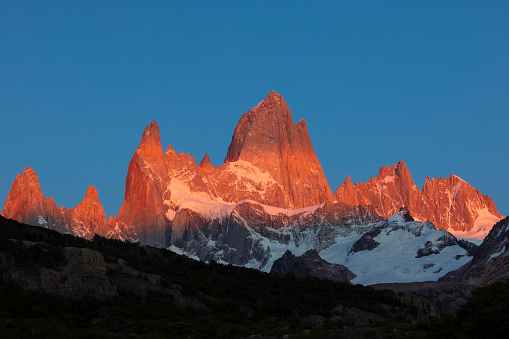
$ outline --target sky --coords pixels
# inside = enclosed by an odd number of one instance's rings
[[[415,182],[421,189],[426,177],[448,177],[454,173],[493,199],[501,215],[509,215],[508,135],[509,105],[509,1],[125,1],[1,1],[0,17],[0,208],[5,200],[16,175],[26,167],[34,167],[46,197],[53,197],[58,206],[74,207],[82,200],[89,185],[95,185],[107,215],[116,215],[122,203],[128,164],[139,143],[145,126],[155,119],[159,124],[164,151],[170,143],[177,152],[189,153],[199,162],[206,152],[215,166],[222,165],[236,125],[241,116],[273,90],[283,95],[289,106],[295,123],[305,118],[316,153],[333,192],[349,174],[353,181],[367,181],[383,167],[405,160]]]

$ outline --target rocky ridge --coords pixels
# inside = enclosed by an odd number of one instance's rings
[[[25,169],[23,173],[19,172],[13,183],[1,214],[5,217],[29,224],[57,230],[62,233],[71,233],[83,237],[90,238],[95,234],[106,236],[110,230],[106,218],[104,210],[100,202],[96,188],[93,185],[88,188],[85,196],[81,203],[77,206],[68,210],[64,207],[59,208],[52,197],[46,199],[41,189],[37,174],[30,167]],[[116,234],[109,234],[116,237]]]
[[[401,161],[392,166],[382,167],[376,178],[371,177],[367,183],[363,182],[352,184],[349,175],[334,194],[335,199],[353,205],[361,204],[374,206],[377,213],[386,219],[395,213],[402,207],[406,207],[414,218],[421,221],[431,221],[437,228],[446,230],[460,237],[482,240],[486,236],[493,225],[502,218],[493,201],[489,196],[482,194],[464,180],[454,175],[449,178],[430,179],[428,176],[421,191],[414,183],[405,162]]]

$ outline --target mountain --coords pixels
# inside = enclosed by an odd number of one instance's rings
[[[304,120],[294,124],[290,110],[282,96],[272,90],[263,101],[242,115],[236,127],[223,164],[218,167],[212,165],[207,154],[198,163],[191,155],[175,151],[170,144],[163,153],[158,123],[153,121],[145,128],[128,167],[123,203],[116,218],[112,216],[107,220],[94,187],[89,188],[83,202],[71,209],[60,208],[50,199],[44,197],[35,172],[29,167],[15,179],[2,213],[5,217],[89,238],[95,234],[173,250],[203,261],[215,261],[260,269],[269,272],[274,262],[289,249],[296,257],[314,249],[333,263],[349,267],[357,276],[357,282],[367,283],[378,282],[351,265],[356,259],[381,250],[375,244],[384,233],[374,233],[387,229],[393,222],[386,222],[383,227],[377,225],[406,207],[415,220],[437,222],[437,227],[466,236],[482,238],[499,216],[492,200],[456,176],[449,179],[427,180],[422,191],[415,185],[405,162],[381,168],[378,176],[367,183],[352,184],[349,176],[333,196],[315,153]],[[431,252],[431,258],[445,247],[460,246],[445,233],[438,235],[432,223],[400,225],[396,223],[394,227],[406,227],[409,234],[399,240],[405,243],[400,252],[387,256],[401,259],[420,249]],[[435,264],[418,272],[416,278],[436,279],[450,270],[459,267],[471,254],[455,247],[454,254],[426,264]],[[388,275],[392,277],[382,281],[408,281],[413,274]],[[433,235],[429,247],[412,227]],[[404,233],[388,231],[392,235]]]
[[[450,272],[439,280],[443,281],[464,282],[476,286],[480,286],[496,282],[504,281],[509,278],[509,217],[507,217],[495,224],[473,257],[471,261],[458,269]]]
[[[397,212],[402,207],[406,207],[410,212],[412,216],[421,221],[432,221],[437,228],[446,230],[460,237],[481,240],[486,236],[493,225],[502,218],[493,201],[489,196],[482,194],[464,180],[454,175],[449,178],[427,179],[421,191],[414,183],[405,162],[401,161],[392,166],[382,167],[376,178],[371,177],[368,183],[361,182],[352,184],[349,175],[334,194],[335,199],[353,205],[361,204],[374,206],[377,213],[386,218]]]

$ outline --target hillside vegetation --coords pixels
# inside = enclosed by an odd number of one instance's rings
[[[379,337],[440,335],[471,317],[486,306],[477,295],[459,311],[457,319],[452,316],[431,320],[426,307],[417,307],[404,302],[402,296],[390,291],[378,291],[372,288],[309,277],[298,272],[281,276],[269,274],[236,266],[199,262],[166,250],[96,236],[91,241],[41,228],[22,224],[0,217],[0,331],[4,337],[58,336],[63,337],[140,337],[203,338],[284,337],[289,338],[312,337]],[[507,315],[507,299],[496,299],[498,304],[489,306],[495,314],[505,310]],[[477,329],[482,331],[482,326],[494,324],[487,315],[476,323]],[[491,293],[509,295],[507,283]],[[462,332],[467,336],[473,332]]]

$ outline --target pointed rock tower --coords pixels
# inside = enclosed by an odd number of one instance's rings
[[[168,223],[164,215],[168,207],[164,205],[163,196],[168,184],[168,172],[161,144],[158,124],[153,120],[150,125],[145,128],[139,147],[135,152],[129,164],[125,187],[124,202],[119,211],[118,215],[115,219],[116,227],[122,229],[128,226],[133,227],[141,244],[152,244],[164,246],[165,242],[165,234]]]
[[[5,217],[16,220],[23,223],[40,226],[56,230],[60,232],[70,232],[66,225],[66,208],[60,209],[56,204],[52,198],[46,199],[40,187],[38,177],[31,167],[27,167],[24,171],[23,175],[19,173],[13,183],[1,214]]]
[[[105,236],[109,230],[107,224],[106,214],[102,205],[100,202],[97,190],[94,186],[89,186],[83,200],[74,208],[68,210],[68,218],[73,228],[76,235],[87,237],[87,238],[92,237],[96,234],[103,236]]]
[[[277,184],[280,194],[272,194],[271,199],[262,199],[261,202],[280,207],[289,208],[299,208],[319,204],[331,199],[332,193],[321,166],[315,154],[309,135],[305,121],[301,120],[296,124],[294,124],[290,110],[282,96],[272,90],[266,98],[247,113],[243,114],[236,127],[224,163],[245,162],[255,167],[259,171],[256,175],[261,176],[267,174]]]

